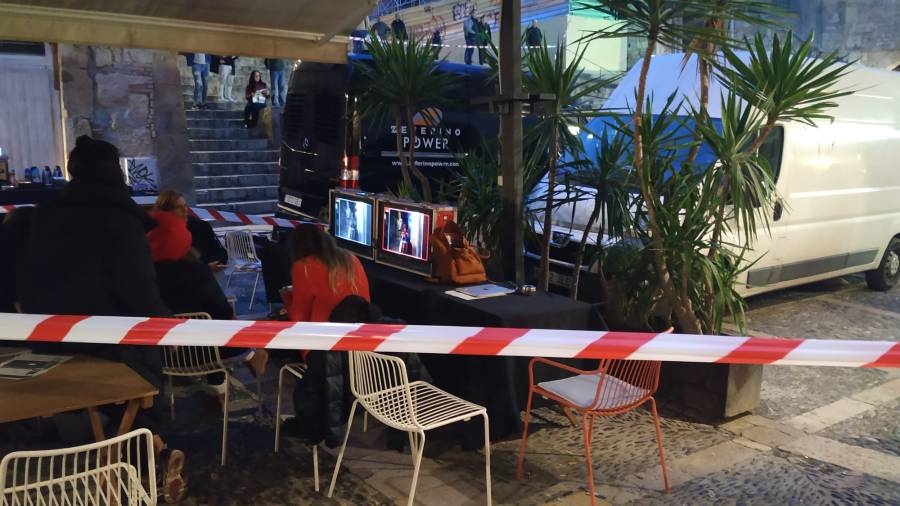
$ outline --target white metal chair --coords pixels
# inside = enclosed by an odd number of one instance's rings
[[[299,380],[304,376],[306,369],[304,365],[299,363],[291,363],[285,365],[280,369],[279,376],[276,403],[275,434],[274,451],[276,454],[280,448],[281,403],[283,379],[286,372],[292,374]],[[312,445],[313,459],[314,485],[316,493],[319,491],[318,449],[318,444]]]
[[[236,272],[241,272],[256,273],[256,277],[253,288],[249,308],[252,308],[259,280],[262,273],[262,264],[256,254],[252,233],[246,230],[228,231],[225,236],[226,249],[228,254],[229,266],[229,272],[227,278],[226,287],[230,286],[231,277]]]
[[[409,382],[405,365],[400,358],[369,352],[349,351],[351,389],[355,399],[351,409],[344,440],[340,450],[328,493],[328,498],[332,495],[352,425],[357,404],[361,404],[366,411],[386,426],[408,432],[414,468],[411,486],[407,505],[412,506],[425,443],[425,432],[459,421],[467,421],[476,416],[484,417],[486,492],[487,504],[491,505],[490,448],[488,415],[485,408],[454,396],[423,381]]]
[[[45,506],[66,505],[105,506],[114,504],[124,506],[155,506],[157,502],[155,459],[151,432],[146,429],[138,429],[123,435],[99,442],[70,448],[35,451],[20,451],[7,454],[0,463],[0,506]]]
[[[231,376],[231,371],[222,361],[218,347],[210,346],[170,346],[164,348],[164,355],[163,372],[168,378],[171,418],[175,420],[175,400],[173,382],[173,377],[177,376],[188,377],[201,377],[215,373],[221,373],[225,376],[224,386],[223,417],[221,466],[226,464],[228,413]],[[176,318],[210,320],[211,316],[203,311],[194,313],[183,313],[174,315]],[[257,378],[256,387],[259,402],[262,403],[260,378]]]

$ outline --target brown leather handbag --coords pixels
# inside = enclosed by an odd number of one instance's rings
[[[485,269],[480,256],[468,242],[459,225],[452,221],[448,221],[442,226],[435,229],[431,237],[435,275],[440,283],[451,284],[468,284],[481,283],[486,281]]]

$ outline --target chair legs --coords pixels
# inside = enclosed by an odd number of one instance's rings
[[[529,393],[526,408],[524,419],[524,424],[522,437],[520,445],[519,453],[516,471],[516,479],[518,480],[522,479],[524,460],[525,460],[526,446],[529,423],[530,413],[532,405],[533,395],[534,394],[533,390],[529,389]]]
[[[167,379],[168,381],[168,385],[170,405],[170,412],[171,420],[175,421],[175,399],[173,379],[172,375],[168,375]]]
[[[596,500],[591,453],[592,433],[593,423],[594,417],[586,414],[582,418],[583,434],[587,471],[588,489],[590,496],[592,506],[596,504]]]
[[[225,386],[223,406],[223,422],[221,456],[221,465],[224,466],[226,462],[227,442],[227,433],[229,410],[228,412],[229,404],[230,382],[230,377],[229,373],[225,372]]]
[[[489,421],[487,412],[485,411],[484,416],[484,436],[485,446],[484,444],[485,461],[486,497],[488,506],[491,506],[492,502],[491,481],[491,469],[490,448],[490,444]]]
[[[407,503],[407,506],[412,506],[414,503],[414,498],[424,449],[425,439],[425,432],[419,432],[414,435],[416,439],[416,451],[413,452],[414,456],[413,463],[414,461],[414,468],[411,486]]]
[[[276,395],[276,406],[275,431],[274,452],[278,453],[280,445],[280,436],[281,414],[281,402],[283,379],[286,369],[286,365],[279,370],[278,385]]]
[[[333,491],[346,447],[355,413],[355,410],[358,404],[358,400],[354,400],[352,405],[343,443],[342,444],[335,467],[327,496],[332,498]]]
[[[662,469],[664,484],[664,488],[666,492],[669,492],[669,485],[667,469],[665,461],[659,418],[656,407],[655,399],[650,396],[651,408],[654,420],[660,459]]]
[[[248,311],[252,309],[255,298],[259,280],[261,275],[261,271],[256,271],[256,276],[252,293],[251,292],[251,297],[250,304],[248,307]]]
[[[320,492],[319,479],[318,456],[318,443],[313,445],[313,460],[314,482],[314,488],[316,492]]]

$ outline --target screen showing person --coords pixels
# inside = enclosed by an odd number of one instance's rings
[[[354,200],[337,197],[334,200],[334,235],[339,238],[368,246],[372,245],[372,204]]]
[[[386,208],[384,211],[383,250],[423,260],[428,260],[428,248],[427,239],[430,228],[430,217],[426,214],[414,211]]]

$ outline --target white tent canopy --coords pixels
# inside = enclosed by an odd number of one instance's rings
[[[0,0],[0,39],[23,40],[201,52],[280,58],[295,58],[338,63],[346,61],[348,35],[374,7],[376,0],[268,0],[249,3],[243,0]]]

